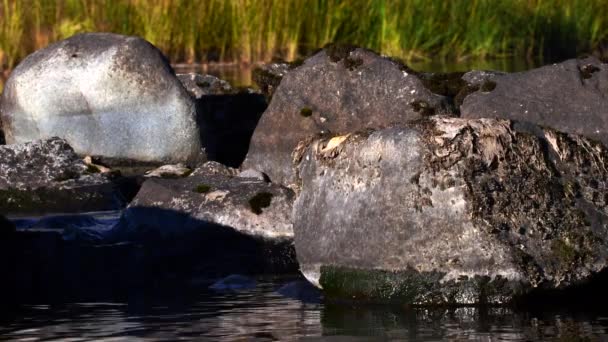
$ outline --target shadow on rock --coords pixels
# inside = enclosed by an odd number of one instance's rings
[[[0,242],[0,263],[4,278],[0,285],[1,296],[8,302],[59,302],[69,300],[121,300],[139,293],[174,288],[184,291],[196,290],[191,280],[197,278],[199,285],[205,288],[219,278],[236,273],[250,275],[272,272],[295,272],[297,268],[292,242],[269,242],[240,233],[231,228],[192,219],[188,215],[151,208],[136,208],[136,212],[162,223],[170,233],[163,233],[143,227],[136,231],[123,232],[121,222],[102,239],[65,238],[66,231],[35,228],[15,231],[11,227],[2,230]],[[179,227],[191,227],[186,230]]]

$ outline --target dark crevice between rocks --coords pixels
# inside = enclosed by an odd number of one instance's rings
[[[248,151],[251,138],[259,120],[268,105],[263,95],[252,93],[237,93],[239,94],[213,95],[204,96],[196,101],[197,119],[200,129],[202,145],[205,149],[208,161],[216,161],[230,167],[239,167],[244,160]]]

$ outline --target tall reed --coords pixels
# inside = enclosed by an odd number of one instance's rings
[[[373,0],[97,0],[0,0],[0,64],[7,69],[34,50],[79,32],[106,31],[142,36],[156,45],[177,62],[209,61],[229,61],[244,62],[267,61],[276,57],[294,59],[330,42],[350,43],[367,47],[405,59],[464,59],[470,57],[497,57],[509,55],[532,56],[549,54],[567,57],[589,50],[608,40],[608,0]]]

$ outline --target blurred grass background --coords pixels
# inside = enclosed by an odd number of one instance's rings
[[[352,43],[407,60],[489,58],[510,56],[566,58],[591,50],[608,39],[608,0],[309,0],[0,0],[0,65],[7,69],[35,50],[79,32],[106,31],[141,36],[155,44],[174,62],[200,62],[217,61],[250,63],[280,58],[292,60],[330,42]]]

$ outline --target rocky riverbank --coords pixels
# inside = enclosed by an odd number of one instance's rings
[[[300,271],[330,299],[422,305],[507,304],[532,295],[563,293],[582,285],[598,286],[608,265],[608,152],[606,148],[608,65],[594,58],[578,59],[514,74],[483,71],[448,74],[418,73],[400,62],[357,47],[329,46],[298,64],[271,64],[255,74],[264,95],[252,89],[235,89],[226,82],[207,75],[176,75],[160,51],[142,39],[102,33],[77,35],[32,54],[11,74],[1,98],[0,120],[7,145],[0,145],[0,259],[6,272],[2,293],[39,294],[46,288],[51,298],[62,292],[109,292],[162,282],[206,284],[230,274],[286,273]]]

